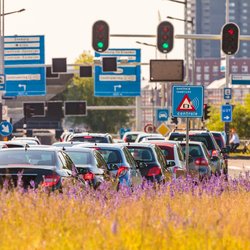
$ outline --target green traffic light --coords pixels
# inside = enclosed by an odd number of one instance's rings
[[[101,49],[101,48],[105,47],[104,46],[103,42],[98,42],[97,45],[97,47]]]
[[[165,43],[162,44],[162,48],[164,49],[168,49],[169,48],[169,44],[165,42]]]

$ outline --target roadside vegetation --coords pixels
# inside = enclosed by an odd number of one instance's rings
[[[230,179],[226,181],[222,178],[213,178],[209,181],[198,184],[189,178],[172,181],[158,187],[147,185],[132,190],[122,189],[117,193],[110,185],[102,185],[98,191],[94,191],[88,188],[84,190],[78,187],[70,187],[62,193],[53,193],[49,195],[39,190],[24,191],[21,187],[11,192],[5,186],[0,193],[0,214],[1,218],[0,229],[0,250],[23,249],[27,250],[42,249],[70,249],[74,250],[81,249],[91,250],[102,249],[188,249],[193,250],[250,249],[250,216],[249,212],[250,202],[249,196],[250,188],[250,179],[249,174],[236,179]]]

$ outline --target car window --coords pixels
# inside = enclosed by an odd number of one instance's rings
[[[88,136],[75,136],[70,139],[70,141],[78,141],[83,142],[98,143],[107,143],[109,142],[107,138],[106,137],[96,136],[92,136],[86,135]]]
[[[107,169],[107,164],[104,159],[100,153],[101,152],[95,151],[94,152],[95,158],[97,167],[103,169]]]
[[[170,160],[174,160],[174,151],[173,147],[168,146],[164,146],[160,145],[159,146],[162,152],[165,157],[165,159]]]
[[[136,168],[136,163],[133,157],[129,151],[125,146],[123,149],[123,150],[125,157],[127,161],[132,168]]]
[[[92,160],[91,153],[89,152],[83,152],[71,151],[67,151],[69,152],[65,152],[69,155],[73,162],[77,165],[82,164],[82,165],[91,164]]]
[[[161,150],[158,146],[155,146],[155,151],[159,162],[162,168],[165,168],[166,166],[166,161],[164,156]]]
[[[130,147],[129,146],[127,147],[129,151],[132,155],[135,160],[138,160],[144,162],[150,162],[155,161],[155,157],[151,148],[143,147],[134,147],[136,148]]]
[[[120,154],[119,150],[113,149],[98,149],[98,150],[101,154],[105,160],[107,164],[114,163],[121,163],[122,161],[121,152]]]

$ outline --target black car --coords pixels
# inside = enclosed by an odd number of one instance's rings
[[[85,186],[85,181],[81,178],[80,178],[74,165],[72,161],[68,155],[63,151],[53,147],[49,147],[47,148],[20,148],[4,149],[0,150],[0,185],[3,186],[6,182],[10,185],[15,187],[21,183],[23,188],[30,188],[28,187],[36,188],[40,186],[45,188],[51,191],[58,190],[62,190],[64,180],[68,179],[80,181]]]
[[[146,179],[154,182],[155,181],[160,182],[164,181],[165,177],[165,172],[167,168],[167,163],[161,150],[157,145],[148,143],[127,143],[126,146],[132,155],[135,160],[138,164],[139,169],[142,176]]]

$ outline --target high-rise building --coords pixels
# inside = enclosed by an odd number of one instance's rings
[[[220,34],[222,26],[225,24],[226,6],[226,0],[188,0],[191,4],[192,8],[188,11],[189,16],[195,20],[195,29],[197,34]],[[250,13],[250,0],[229,0],[229,21],[237,24],[240,28],[240,35],[250,35],[250,20],[248,17]],[[220,41],[208,40],[196,40],[196,58],[217,58],[221,57],[221,48]],[[235,57],[250,57],[250,43],[246,41],[241,41],[239,50]]]

